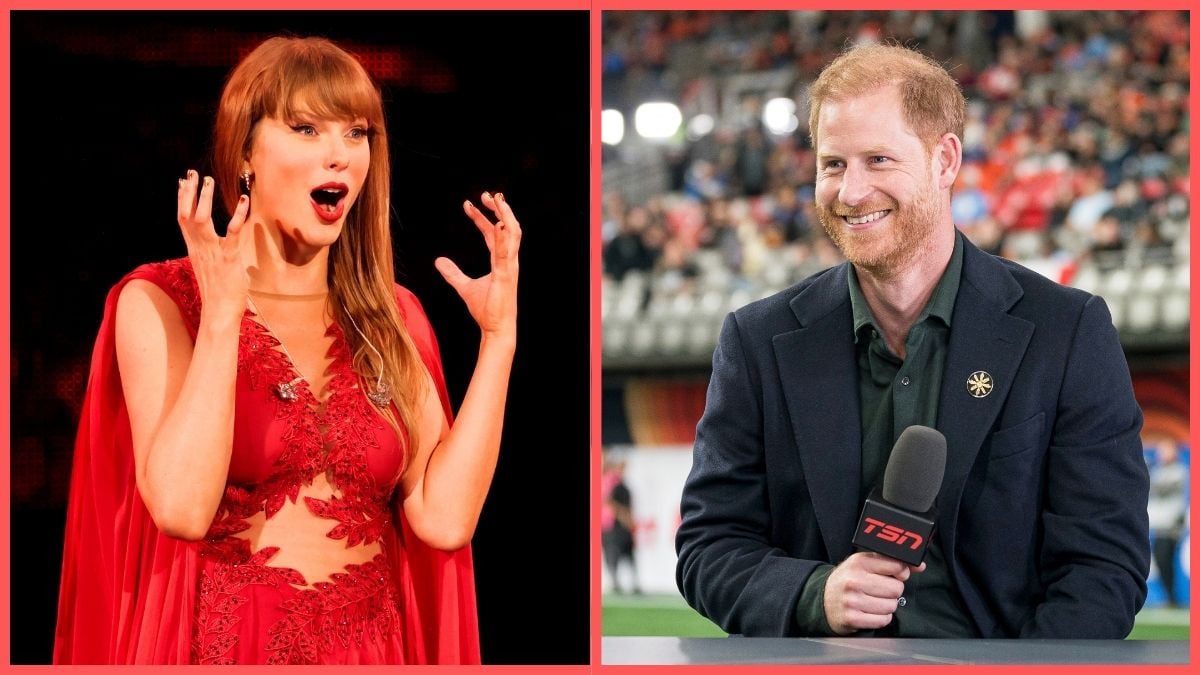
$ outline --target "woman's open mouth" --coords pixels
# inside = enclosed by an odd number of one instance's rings
[[[349,191],[347,185],[340,183],[328,183],[311,190],[311,202],[315,211],[320,219],[328,223],[333,223],[342,217],[345,207],[345,201]]]

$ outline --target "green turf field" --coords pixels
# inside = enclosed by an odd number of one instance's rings
[[[602,634],[609,636],[651,636],[718,637],[725,635],[718,627],[695,612],[678,595],[645,595],[631,596],[605,595],[602,601]],[[1189,635],[1189,615],[1186,609],[1164,609],[1148,608],[1138,615],[1130,639],[1187,639]]]

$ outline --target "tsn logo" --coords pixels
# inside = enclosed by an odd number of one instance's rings
[[[911,540],[910,550],[917,550],[923,542],[923,538],[918,534],[883,522],[874,518],[866,517],[864,521],[868,524],[863,531],[864,534],[870,534],[874,532],[874,536],[885,541],[901,545]]]

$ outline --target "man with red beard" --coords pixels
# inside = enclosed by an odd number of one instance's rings
[[[817,161],[816,200],[823,227],[849,261],[727,316],[715,355],[705,412],[698,426],[693,467],[682,497],[677,582],[690,604],[729,632],[761,636],[816,635],[886,635],[922,637],[1122,638],[1145,600],[1149,557],[1147,514],[1148,481],[1139,438],[1142,419],[1115,329],[1102,298],[1064,288],[1014,263],[982,253],[956,231],[950,212],[951,190],[961,165],[965,98],[945,69],[915,51],[887,44],[853,48],[828,66],[811,88],[810,128]],[[851,540],[864,498],[879,486],[893,443],[910,424],[935,427],[948,439],[945,478],[935,503],[936,529],[920,567],[852,548]]]

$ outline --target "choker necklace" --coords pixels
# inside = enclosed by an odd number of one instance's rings
[[[253,296],[258,297],[277,300],[294,301],[308,301],[320,299],[327,297],[329,291],[311,294],[284,294],[248,289],[248,293]]]
[[[292,402],[299,400],[296,385],[305,379],[296,368],[295,361],[291,356],[286,346],[270,326],[268,321],[251,299],[247,296],[247,302],[254,313],[261,321],[263,326],[274,336],[293,369],[297,373],[297,377],[289,381],[276,384],[274,388],[276,395],[285,402]],[[383,382],[384,371],[382,366],[383,360],[380,353],[361,330],[351,314],[347,312],[347,316],[355,329],[370,349],[375,353],[381,364],[380,370],[375,387],[366,393],[367,398],[375,405],[380,408],[385,408],[392,400],[389,386]],[[271,297],[272,294],[258,293],[264,296]],[[320,294],[314,297],[322,297],[326,294]],[[291,298],[299,296],[282,296]]]

